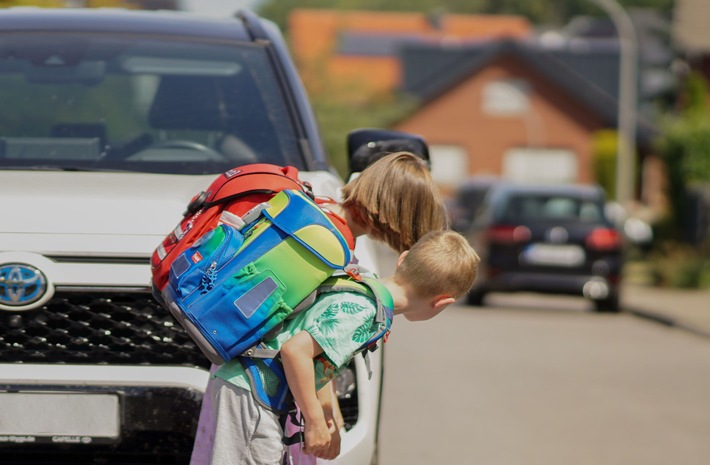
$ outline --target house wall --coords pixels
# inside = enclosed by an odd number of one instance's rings
[[[410,117],[396,125],[395,129],[421,134],[432,145],[455,145],[464,149],[468,157],[468,175],[485,174],[502,175],[503,156],[510,148],[535,147],[566,149],[575,152],[578,162],[578,182],[588,183],[594,180],[591,156],[591,134],[604,126],[601,119],[591,114],[572,97],[553,85],[533,70],[510,56],[503,55],[467,80],[430,102]],[[529,85],[529,110],[520,115],[508,116],[487,115],[482,109],[483,91],[487,84],[499,79],[525,79]]]

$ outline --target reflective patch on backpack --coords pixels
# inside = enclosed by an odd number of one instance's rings
[[[176,277],[180,277],[184,273],[190,268],[191,264],[187,257],[183,255],[181,255],[174,261],[171,267],[173,272]]]
[[[251,317],[260,307],[278,288],[276,283],[273,278],[268,277],[262,281],[236,300],[234,302],[235,307],[247,318]]]

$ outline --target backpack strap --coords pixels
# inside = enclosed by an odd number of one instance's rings
[[[334,224],[345,238],[350,250],[355,250],[355,239],[346,221],[342,216],[335,212],[327,206],[337,203],[334,200],[328,197],[315,197],[314,200],[329,217]]]
[[[368,374],[368,379],[371,379],[372,373],[370,366],[369,353],[377,349],[377,343],[381,338],[385,343],[390,331],[394,313],[394,305],[392,297],[386,287],[373,277],[365,277],[358,273],[354,273],[351,271],[344,275],[330,276],[318,289],[319,293],[349,291],[363,294],[375,300],[377,309],[375,317],[375,322],[380,325],[381,330],[361,346],[355,353],[362,353],[366,366]]]
[[[252,390],[252,395],[256,402],[268,409],[279,414],[286,413],[291,407],[293,403],[293,398],[287,383],[285,373],[280,358],[276,357],[263,359],[261,362],[279,379],[279,383],[278,387],[274,393],[269,394],[261,379],[261,375],[255,361],[249,357],[239,357],[239,360],[245,370],[250,382]]]
[[[349,274],[345,275],[340,274],[332,276],[324,281],[322,285],[318,287],[317,291],[319,295],[323,293],[344,291],[360,293],[374,299],[376,303],[377,310],[375,318],[375,322],[379,324],[384,324],[388,330],[393,319],[394,307],[392,297],[387,288],[375,278],[362,276],[358,273],[355,277]],[[383,336],[378,334],[372,338],[376,340]],[[373,340],[366,342],[365,345],[369,345]]]

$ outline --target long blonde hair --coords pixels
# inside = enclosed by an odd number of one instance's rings
[[[401,252],[413,246],[416,241],[429,231],[444,229],[448,226],[446,212],[441,194],[436,186],[424,161],[410,152],[395,152],[379,159],[370,165],[355,179],[347,184],[343,189],[343,207],[349,212],[351,217],[374,238],[385,242],[396,251]]]

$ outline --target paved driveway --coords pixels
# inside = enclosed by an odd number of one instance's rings
[[[706,465],[710,460],[710,340],[627,312],[618,315],[598,314],[589,311],[591,306],[583,300],[506,296],[493,298],[493,308],[453,307],[432,321],[418,324],[397,319],[386,349],[386,373],[381,434],[381,465],[468,464],[503,465]],[[660,299],[647,292],[642,296],[660,306]],[[641,302],[641,297],[629,293],[629,303]]]

